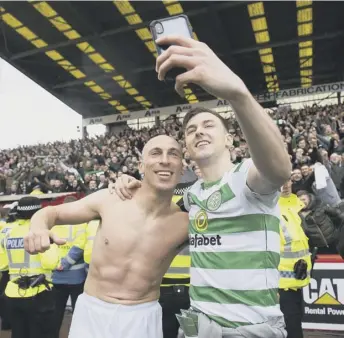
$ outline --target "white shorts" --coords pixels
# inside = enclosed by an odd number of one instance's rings
[[[124,305],[108,303],[83,293],[78,297],[72,320],[71,326],[69,334],[69,338],[157,338],[163,338],[162,327],[162,312],[160,304],[156,301],[137,305]]]

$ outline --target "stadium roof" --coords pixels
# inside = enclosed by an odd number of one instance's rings
[[[180,98],[174,90],[158,80],[155,70],[155,48],[147,27],[152,20],[172,15],[184,13],[188,15],[195,33],[195,37],[208,44],[227,65],[242,78],[253,93],[342,81],[344,65],[344,21],[342,17],[344,2],[321,2],[303,1],[263,2],[171,1],[137,2],[120,1],[64,1],[44,2],[40,1],[20,2],[0,1],[1,28],[0,45],[0,55],[17,68],[85,117],[93,117],[111,114],[214,99],[199,87],[191,85],[186,90],[186,99]]]

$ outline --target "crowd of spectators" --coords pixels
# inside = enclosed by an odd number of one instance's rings
[[[83,192],[87,194],[102,188],[107,188],[110,181],[114,181],[124,173],[129,174],[140,179],[138,165],[144,144],[150,138],[159,134],[166,134],[176,138],[183,148],[183,163],[185,171],[193,171],[199,177],[199,170],[191,160],[185,146],[181,126],[181,122],[177,119],[169,119],[156,126],[139,130],[127,129],[116,135],[108,134],[92,138],[86,137],[82,140],[73,140],[69,142],[58,142],[19,147],[15,149],[0,150],[0,195],[9,194],[14,194],[72,192]],[[344,198],[344,105],[319,106],[315,104],[302,109],[292,110],[286,106],[273,109],[270,113],[280,129],[293,166],[292,180],[294,193],[300,190],[310,191],[313,181],[312,176],[314,163],[320,162],[325,165],[340,195]],[[231,150],[232,162],[237,163],[250,156],[248,147],[237,122],[233,117],[228,119],[230,132],[233,136],[233,146]]]

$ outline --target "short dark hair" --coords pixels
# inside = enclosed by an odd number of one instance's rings
[[[186,127],[190,120],[197,115],[201,113],[209,113],[213,115],[219,119],[223,125],[226,131],[230,130],[229,129],[228,120],[227,120],[220,115],[220,114],[213,110],[207,108],[201,107],[197,107],[195,108],[191,108],[186,114],[183,121],[182,128],[183,132],[185,132]]]
[[[309,196],[310,193],[308,191],[304,190],[299,190],[296,194],[297,197],[299,197],[303,195],[305,195]]]

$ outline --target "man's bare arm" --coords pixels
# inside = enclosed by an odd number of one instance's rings
[[[97,218],[99,218],[99,209],[100,203],[109,193],[105,190],[101,190],[75,202],[60,205],[56,206],[50,206],[43,209],[38,212],[32,217],[31,222],[31,228],[42,227],[44,224],[46,229],[51,229],[54,225],[73,224],[79,224],[88,222]]]
[[[57,206],[44,208],[38,212],[32,217],[31,222],[30,231],[24,239],[24,244],[25,250],[31,254],[35,254],[40,252],[44,252],[49,249],[51,242],[61,245],[65,244],[65,240],[61,239],[50,230],[54,225],[61,224],[78,224],[87,222],[100,217],[101,204],[105,201],[103,200],[111,195],[107,190],[102,190],[92,194],[78,201]]]

